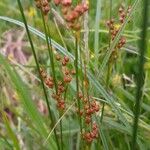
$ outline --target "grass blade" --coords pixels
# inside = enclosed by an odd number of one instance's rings
[[[44,124],[44,121],[42,117],[38,111],[34,103],[33,102],[32,100],[31,102],[31,97],[28,90],[26,86],[23,82],[19,76],[16,72],[15,69],[12,69],[9,64],[3,57],[0,53],[0,64],[4,64],[3,65],[7,73],[12,81],[13,85],[16,90],[19,97],[23,105],[24,109],[27,113],[30,118],[32,119],[33,123],[36,127],[38,130],[40,134],[43,138],[46,138],[48,134]],[[51,138],[50,142],[51,140],[51,146],[54,147],[56,146],[53,140]]]
[[[7,118],[6,114],[3,112],[2,111],[3,116],[3,120],[7,130],[8,134],[12,140],[15,148],[16,150],[20,150],[19,142],[16,135],[15,134],[11,128],[11,127]]]

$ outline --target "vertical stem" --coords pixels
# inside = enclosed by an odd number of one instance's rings
[[[42,85],[43,90],[45,97],[48,109],[49,115],[50,118],[52,122],[52,127],[54,124],[53,117],[51,112],[49,103],[47,94],[45,86],[40,72],[40,68],[36,54],[32,40],[32,38],[31,38],[27,23],[24,13],[22,5],[20,1],[21,0],[17,0],[19,8],[20,8],[20,10],[24,23],[26,30],[29,40],[33,54],[36,64],[39,75]],[[54,132],[55,134],[56,141],[57,141],[57,137],[56,132]],[[59,150],[59,146],[57,143],[58,148]]]
[[[106,89],[108,89],[109,85],[110,69],[110,63],[108,62],[107,74],[106,83]],[[101,116],[100,121],[102,124],[103,117],[104,115],[105,103],[103,103]],[[111,17],[112,9],[112,0],[110,0],[110,11],[109,18],[111,21],[112,15]],[[109,30],[109,49],[110,47],[111,41],[111,37],[110,28]]]
[[[43,22],[44,28],[46,39],[48,50],[48,52],[51,64],[52,72],[52,73],[54,80],[55,90],[57,94],[57,82],[55,73],[55,69],[54,62],[53,53],[51,39],[50,31],[48,26],[46,26],[46,24],[44,16],[42,12],[41,11],[42,16],[42,20]]]
[[[62,120],[60,120],[60,134],[61,138],[60,136],[61,146],[61,150],[63,150],[63,139],[62,126]]]
[[[78,79],[79,74],[78,61],[79,60],[78,56],[79,58],[78,53],[78,48],[79,44],[78,46],[78,40],[79,38],[77,34],[79,33],[76,33],[76,37],[75,41],[76,39],[75,44],[76,48],[75,55],[75,62],[76,76],[76,95],[78,106],[79,113],[81,108],[80,107],[79,92],[79,77]],[[80,128],[81,134],[82,132],[82,123],[81,116],[79,115]]]
[[[143,7],[144,5],[143,12],[143,21],[142,25],[141,40],[139,46],[140,52],[138,69],[137,80],[137,84],[136,99],[134,115],[135,116],[134,119],[133,131],[132,144],[132,150],[135,150],[136,148],[137,133],[138,129],[138,123],[140,112],[141,103],[142,99],[143,90],[144,80],[144,64],[145,58],[144,60],[144,55],[146,51],[146,39],[147,35],[148,19],[148,8],[149,0],[143,0]]]
[[[49,27],[47,26],[46,25],[45,19],[43,14],[41,11],[42,15],[42,19],[44,27],[45,34],[48,50],[48,52],[50,60],[52,71],[52,73],[54,81],[55,89],[57,95],[57,80],[56,79],[54,61],[52,48],[51,37]],[[56,142],[58,147],[59,150],[60,148],[59,142],[57,136],[56,129],[54,129],[54,133],[56,138]],[[61,140],[62,138],[62,122],[60,122],[61,137]],[[63,144],[62,146],[61,144],[61,148],[63,147]],[[62,144],[62,139],[61,142],[61,143]],[[49,37],[50,35],[50,39]],[[53,125],[54,127],[54,124]]]
[[[88,15],[89,15],[88,11],[86,12],[85,12],[83,21],[84,27],[84,33],[83,37],[84,45],[84,52],[86,57],[87,65],[89,62],[90,57],[89,48],[88,42],[89,40],[89,34],[88,19]],[[87,3],[87,0],[82,0],[82,3]]]
[[[96,13],[95,22],[95,26],[94,41],[94,50],[95,60],[95,64],[99,65],[98,64],[99,49],[99,30],[100,24],[101,12],[101,8],[102,0],[97,0]]]

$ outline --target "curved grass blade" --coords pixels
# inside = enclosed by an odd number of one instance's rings
[[[7,130],[8,134],[12,140],[15,148],[16,150],[20,150],[19,142],[16,135],[15,134],[13,130],[12,130],[7,117],[5,113],[6,112],[2,112],[3,117],[2,115],[2,117]]]
[[[32,119],[33,123],[36,127],[39,132],[41,137],[46,138],[48,134],[47,129],[45,127],[44,121],[42,117],[38,111],[35,105],[31,99],[32,99],[26,86],[20,77],[16,72],[15,69],[11,68],[9,64],[1,54],[0,55],[0,65],[1,63],[4,67],[6,71],[9,76],[9,77],[12,81],[13,85],[16,90],[21,102],[22,102],[24,108],[30,118]],[[49,144],[52,146],[50,147],[56,148],[55,142],[51,139],[50,138]]]

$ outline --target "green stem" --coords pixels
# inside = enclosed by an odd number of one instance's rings
[[[62,120],[60,120],[60,134],[61,138],[60,136],[61,146],[61,150],[63,150],[63,137],[62,124]]]
[[[144,6],[143,11],[142,15],[143,13],[143,20],[141,36],[141,41],[139,47],[140,51],[139,62],[138,69],[137,80],[137,84],[136,99],[134,115],[135,116],[134,119],[133,131],[132,144],[132,150],[135,150],[136,148],[137,133],[138,129],[138,123],[140,114],[140,110],[142,98],[144,81],[144,61],[145,63],[144,55],[146,51],[146,39],[147,35],[148,19],[148,8],[149,0],[143,0],[143,4]]]
[[[75,62],[76,76],[76,95],[78,106],[78,107],[79,113],[81,108],[80,107],[79,92],[79,77],[78,79],[79,74],[78,61],[78,38],[76,34],[76,42],[75,40],[76,44],[75,42],[76,49],[75,54]],[[80,128],[81,134],[82,132],[82,125],[81,116],[79,115]]]
[[[32,40],[32,38],[31,38],[27,23],[24,13],[22,5],[20,1],[21,0],[16,0],[18,1],[18,5],[20,9],[21,14],[23,19],[26,30],[29,40],[33,54],[37,68],[41,82],[42,86],[46,101],[48,109],[49,115],[50,118],[52,122],[52,127],[54,124],[54,123],[52,115],[50,108],[49,102],[45,86],[40,72],[40,68],[36,54]],[[57,141],[57,136],[55,131],[54,134],[55,132],[55,137]]]
[[[108,65],[107,75],[106,84],[106,89],[108,90],[109,85],[110,71],[110,62]],[[101,116],[100,121],[102,124],[103,117],[104,115],[105,103],[103,103]]]
[[[48,26],[46,28],[46,24],[43,13],[41,11],[42,15],[42,19],[44,27],[45,34],[48,50],[48,52],[50,60],[52,71],[52,73],[54,81],[55,88],[56,94],[57,92],[57,83],[55,73],[54,59],[53,58],[52,46],[50,32]],[[54,131],[55,136],[58,149],[60,149],[59,141],[58,140],[56,130],[55,128]],[[60,126],[61,128],[61,123],[60,122]],[[62,144],[61,147],[63,146]],[[50,39],[49,37],[50,35]],[[61,130],[63,129],[59,129]],[[62,132],[60,133],[62,134]],[[62,137],[62,135],[60,136]],[[54,127],[54,124],[53,125]]]
[[[110,69],[110,63],[108,62],[107,74],[106,83],[106,89],[108,89],[109,85]],[[102,124],[103,117],[104,115],[105,103],[103,103],[101,116],[100,121]],[[112,18],[112,14],[111,16],[112,12],[112,0],[110,0],[110,10],[109,14],[110,12],[109,17],[110,21]],[[109,28],[109,47],[110,49],[111,41],[111,33]]]
[[[52,70],[52,74],[54,81],[55,89],[57,94],[57,82],[55,72],[55,68],[53,55],[52,46],[51,38],[50,31],[48,25],[46,28],[46,24],[43,13],[41,11],[42,16],[42,20],[43,22],[44,28],[46,39],[48,50],[48,52],[50,59],[51,66]]]

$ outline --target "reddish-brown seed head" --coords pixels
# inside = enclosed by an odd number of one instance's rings
[[[66,63],[69,62],[69,57],[65,56],[64,55],[64,60]]]
[[[72,2],[72,0],[61,0],[61,4],[64,6],[70,6]]]
[[[61,1],[62,0],[54,0],[55,5],[59,5]]]

